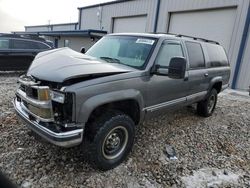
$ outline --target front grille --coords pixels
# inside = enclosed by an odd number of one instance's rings
[[[30,80],[26,77],[20,77],[19,81],[20,83],[19,91],[17,92],[17,96],[19,96],[20,100],[22,103],[24,108],[30,112],[30,114],[42,119],[45,121],[51,121],[53,118],[53,112],[50,95],[50,90],[48,86],[42,86],[41,87],[40,82],[36,82],[32,80]]]
[[[29,87],[30,86],[26,86],[25,88],[25,92],[27,96],[34,99],[38,99],[38,93],[37,89]]]
[[[36,99],[37,101],[38,97],[38,90],[35,88],[30,87],[32,86],[28,86],[21,84],[20,86],[20,90],[21,90],[26,93],[27,96],[33,99]]]

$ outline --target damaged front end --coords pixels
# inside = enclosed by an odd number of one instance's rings
[[[59,86],[55,83],[36,80],[33,77],[24,75],[19,78],[20,86],[17,90],[15,99],[14,100],[14,106],[17,113],[20,117],[28,123],[29,128],[50,142],[56,145],[65,147],[69,147],[80,144],[82,140],[83,132],[83,128],[75,123],[74,112],[75,107],[74,104],[75,97],[74,93],[64,92],[64,87]]]

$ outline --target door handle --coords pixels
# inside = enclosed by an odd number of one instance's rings
[[[208,73],[205,73],[204,76],[207,77],[208,77]]]

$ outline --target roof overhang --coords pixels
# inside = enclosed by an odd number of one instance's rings
[[[75,37],[79,36],[80,37],[100,37],[100,38],[107,34],[107,31],[98,30],[94,30],[90,29],[88,30],[78,30],[60,31],[49,31],[31,32],[13,32],[14,34],[27,35],[37,35],[44,36],[59,37],[66,36]]]

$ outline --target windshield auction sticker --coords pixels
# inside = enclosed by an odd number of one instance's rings
[[[138,38],[136,41],[136,43],[139,43],[153,45],[154,44],[154,40],[146,39],[142,39]]]

